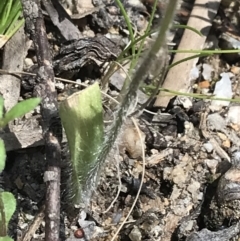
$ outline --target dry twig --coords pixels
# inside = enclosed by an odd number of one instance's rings
[[[46,158],[48,166],[44,176],[47,188],[46,193],[46,202],[45,204],[46,208],[45,219],[46,223],[45,230],[45,240],[59,240],[60,212],[60,173],[61,150],[60,145],[62,137],[61,132],[61,124],[58,115],[57,95],[55,89],[54,72],[52,66],[52,61],[46,34],[44,22],[40,5],[40,0],[22,0],[23,12],[27,31],[33,41],[36,53],[39,69],[36,78],[37,84],[34,90],[35,95],[42,98],[41,107],[43,135],[45,143]]]
[[[24,235],[22,239],[22,241],[31,241],[32,238],[35,233],[39,227],[43,220],[45,215],[44,216],[44,212],[45,206],[42,206],[38,213],[35,217],[33,221],[28,229],[28,230]]]

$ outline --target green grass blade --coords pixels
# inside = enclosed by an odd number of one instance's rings
[[[202,37],[203,36],[201,32],[194,28],[190,26],[186,25],[183,25],[177,24],[172,26],[174,27],[172,28],[181,28],[190,30],[194,32],[200,36]]]
[[[167,95],[172,96],[184,96],[198,99],[209,100],[227,101],[235,103],[240,103],[240,98],[230,99],[231,98],[226,98],[216,97],[213,95],[199,94],[195,93],[191,93],[181,92],[164,88],[157,88],[161,91],[163,92],[170,93]],[[152,90],[156,89],[156,87],[152,85],[145,85],[144,88],[147,89]]]
[[[181,60],[171,64],[171,65],[168,66],[168,70],[169,69],[181,63],[192,59],[197,58],[205,57],[210,55],[212,54],[198,54],[196,55],[195,55],[182,59]]]
[[[120,0],[115,0],[116,3],[120,9],[121,13],[123,16],[129,32],[131,42],[135,41],[134,40],[134,35],[132,26],[131,21],[127,14],[127,12],[126,12],[122,3]],[[135,53],[135,47],[133,44],[132,48],[132,52],[133,56],[134,59]]]
[[[124,49],[118,58],[118,60],[121,60],[123,57],[129,50],[130,49],[139,42],[144,39],[151,34],[150,32],[146,32],[145,34],[137,38],[132,42],[130,43],[132,44],[128,45],[128,47]]]
[[[15,32],[21,27],[24,22],[24,19],[20,17],[22,13],[22,8],[20,0],[14,0],[9,1],[7,0],[3,1],[0,5],[0,35],[4,35],[5,36],[1,36],[1,40],[0,47],[2,47]]]
[[[17,23],[16,22],[19,18],[21,14],[21,9],[22,9],[20,1],[18,0],[19,1],[15,1],[12,7],[7,20],[5,24],[5,35],[6,33],[7,35],[6,31],[9,31],[7,30],[15,27],[13,26]]]
[[[13,20],[13,23],[15,23],[10,25],[10,26],[5,33],[5,35],[11,37],[24,23],[24,19],[23,17],[19,19],[20,15],[21,17],[21,12],[19,12],[15,17]]]
[[[143,38],[141,41],[137,54],[133,56],[128,73],[129,74],[127,75],[131,77],[132,73],[132,70],[135,68],[138,61],[143,48],[144,44],[146,38]],[[121,101],[121,97],[125,95],[127,91],[127,89],[131,81],[131,80],[127,77],[125,80],[119,96],[118,99],[118,101]],[[151,14],[150,21],[149,22],[146,30],[145,33],[149,33],[152,23],[156,9],[158,1],[159,0],[155,0],[154,2],[153,9]],[[133,38],[132,43],[135,41]],[[132,45],[133,47],[136,45]]]
[[[4,33],[6,24],[8,20],[9,14],[11,10],[13,0],[7,0],[6,2],[5,0],[5,4],[3,10],[1,11],[0,22],[0,34],[3,34]],[[4,4],[4,1],[3,3],[1,4]]]

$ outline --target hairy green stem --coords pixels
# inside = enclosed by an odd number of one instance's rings
[[[124,121],[128,115],[128,111],[131,106],[132,102],[136,97],[136,94],[140,84],[146,77],[150,69],[156,64],[155,62],[158,57],[156,56],[160,49],[164,46],[165,42],[166,34],[172,21],[178,1],[171,1],[171,5],[170,2],[167,7],[165,17],[162,22],[158,35],[154,43],[151,47],[148,53],[145,57],[137,70],[134,75],[133,78],[128,87],[126,93],[123,97],[122,101],[116,114],[115,120],[108,132],[105,139],[101,150],[99,156],[98,164],[93,172],[90,178],[92,178],[94,174],[98,172],[99,168],[101,168],[105,162],[106,158],[114,144],[114,143],[117,138]]]

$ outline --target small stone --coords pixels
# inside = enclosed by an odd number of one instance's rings
[[[176,100],[174,101],[174,105],[182,105],[185,109],[189,109],[191,108],[193,104],[192,105],[192,101],[189,97],[183,96],[177,96]]]
[[[197,66],[193,67],[190,71],[190,81],[196,80],[199,76],[199,70]]]
[[[21,229],[22,230],[23,230],[28,227],[28,223],[21,223],[23,224],[19,224],[19,226]]]
[[[170,199],[173,200],[177,200],[181,194],[181,190],[179,188],[178,189],[176,185],[174,185],[171,195]]]
[[[203,146],[208,153],[211,153],[213,151],[213,147],[211,143],[209,142],[205,143],[204,142]]]
[[[240,166],[240,151],[238,151],[234,153],[232,159],[232,163],[236,166]]]
[[[36,114],[40,114],[41,111],[40,106],[39,104],[34,110]]]
[[[171,174],[173,182],[179,186],[180,188],[186,181],[187,177],[186,173],[185,173],[183,168],[179,165],[177,165],[173,170]]]
[[[215,174],[216,172],[217,166],[219,162],[215,159],[206,159],[205,162],[212,174]]]
[[[222,141],[222,145],[227,148],[230,148],[231,144],[230,141],[225,134],[219,132],[217,133],[219,137],[220,137]]]
[[[196,181],[193,181],[188,187],[187,189],[194,197],[196,193],[197,195],[197,191],[198,191],[200,187],[200,183]]]
[[[140,131],[141,133],[141,137],[140,139],[137,129],[132,126],[130,127],[126,127],[123,134],[123,144],[125,147],[131,159],[132,158],[137,158],[141,156],[142,156],[142,148],[145,148],[144,139],[145,141],[145,135],[144,133]],[[142,139],[142,143],[141,141]]]
[[[228,31],[223,31],[221,35],[219,37],[219,46],[221,49],[228,50],[234,50],[232,49],[239,50],[240,48],[240,42],[238,37],[236,36],[238,35],[231,34],[230,35]],[[223,54],[222,55],[226,61],[230,63],[238,61],[240,56],[239,53],[225,54],[227,53]]]
[[[216,98],[226,98],[231,99],[233,95],[232,88],[232,86],[230,78],[229,73],[222,73],[221,75],[221,79],[216,83],[214,92],[213,93]],[[211,109],[216,110],[220,109],[217,107],[228,106],[230,102],[228,101],[212,100],[211,105]]]
[[[193,230],[194,222],[195,221],[191,220],[189,222],[188,220],[186,227],[185,226],[185,231],[192,231]]]
[[[56,89],[63,91],[64,89],[65,88],[63,83],[61,82],[57,82],[55,85]]]
[[[25,58],[24,63],[25,66],[28,70],[31,66],[35,65],[34,64],[31,58]]]
[[[199,82],[198,87],[201,89],[208,89],[210,86],[210,82],[208,80],[204,80],[204,81]]]
[[[230,70],[232,73],[236,75],[240,73],[240,67],[236,66],[232,66]]]
[[[15,181],[15,183],[18,189],[22,189],[24,184],[19,176]]]
[[[225,120],[222,116],[217,113],[212,114],[208,115],[207,120],[207,125],[210,130],[222,131],[222,130],[226,128],[226,124],[227,124]]]
[[[114,213],[112,218],[111,221],[113,224],[118,224],[120,221],[122,217],[122,211],[120,210],[116,213]]]
[[[142,235],[138,227],[136,226],[134,226],[134,227],[129,235],[129,237],[131,240],[132,241],[141,241],[142,239]]]
[[[239,105],[237,106],[231,106],[228,111],[226,121],[228,122],[226,123],[237,124],[239,125],[240,121],[240,107]]]
[[[211,80],[212,76],[213,69],[212,66],[211,66],[208,64],[203,64],[203,70],[202,75],[204,79],[204,80],[209,81]]]
[[[24,115],[26,119],[30,119],[32,116],[34,111],[31,111],[29,112]]]
[[[163,170],[163,178],[164,180],[168,180],[172,172],[173,168],[171,167],[165,167]]]
[[[30,221],[34,219],[34,216],[29,214],[25,214],[26,219]]]

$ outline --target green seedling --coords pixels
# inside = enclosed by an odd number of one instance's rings
[[[20,0],[1,0],[0,7],[0,48],[8,41],[19,28],[23,25],[24,21],[23,17],[21,16],[22,14],[22,8]]]
[[[176,3],[175,1],[174,4],[169,4],[166,10],[166,16],[161,27],[156,39],[138,68],[132,77],[123,94],[118,109],[115,114],[115,118],[112,124],[109,128],[105,136],[103,136],[103,119],[100,90],[97,83],[80,92],[75,94],[64,101],[60,104],[60,117],[67,136],[71,159],[70,163],[71,171],[69,180],[70,197],[74,204],[78,205],[83,202],[87,205],[92,191],[96,186],[101,169],[104,165],[107,157],[114,144],[124,122],[128,115],[128,112],[131,108],[131,103],[135,100],[137,91],[146,74],[151,68],[155,66],[156,58],[158,58],[157,54],[165,45],[166,33],[172,20],[175,11]],[[156,69],[157,72],[161,72],[161,66]],[[160,66],[164,65],[162,62]]]
[[[8,227],[8,224],[12,216],[16,209],[16,200],[12,193],[0,190],[0,241],[9,241],[14,240],[7,236]],[[17,104],[10,110],[4,115],[4,101],[2,97],[0,97],[0,128],[2,128],[8,124],[11,121],[22,116],[28,112],[34,109],[40,102],[40,98],[34,98],[23,101]],[[0,139],[0,173],[4,170],[6,159],[6,151],[5,149],[3,140]]]
[[[32,98],[18,103],[7,112],[0,120],[0,127],[2,128],[8,124],[11,121],[24,115],[32,110],[40,103],[41,99],[39,98]]]
[[[74,205],[78,205],[81,203],[87,203],[92,189],[92,183],[95,177],[94,170],[97,165],[97,160],[101,145],[103,141],[103,119],[101,94],[100,92],[99,85],[96,83],[81,91],[76,93],[61,102],[59,111],[63,126],[65,130],[68,142],[71,159],[69,165],[70,163],[71,174],[69,178],[69,197]]]

